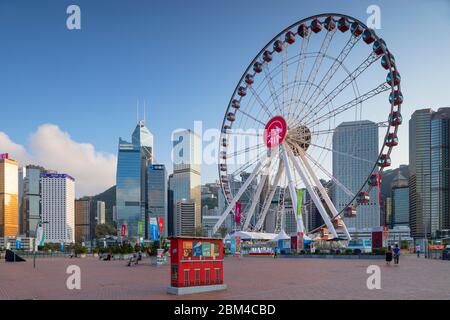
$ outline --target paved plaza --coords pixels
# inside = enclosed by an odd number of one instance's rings
[[[197,294],[179,297],[166,294],[166,289],[169,283],[169,266],[156,267],[150,264],[148,260],[137,266],[127,267],[125,261],[101,261],[96,258],[42,258],[37,260],[37,269],[33,271],[31,259],[22,263],[12,263],[0,262],[0,299],[225,299],[352,299],[450,299],[450,261],[430,260],[405,255],[401,257],[400,266],[385,266],[384,260],[365,260],[258,258],[226,258],[224,263],[225,273],[225,282],[228,286],[227,291]],[[81,270],[81,290],[69,290],[66,286],[67,275],[66,268],[70,265],[78,265]],[[367,290],[366,281],[369,276],[366,272],[368,266],[374,264],[381,267],[381,290]]]

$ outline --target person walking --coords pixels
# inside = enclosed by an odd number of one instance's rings
[[[417,244],[416,247],[417,258],[420,258],[420,253],[421,249],[420,244]]]
[[[398,245],[399,244],[395,244],[395,248],[393,250],[394,260],[394,264],[397,265],[399,264],[400,249]]]
[[[390,266],[390,264],[392,260],[393,254],[391,246],[389,245],[386,251],[385,257],[386,263],[386,265]]]

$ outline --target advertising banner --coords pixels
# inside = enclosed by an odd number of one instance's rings
[[[210,257],[211,255],[211,247],[209,242],[203,242],[202,247],[202,253],[203,257]]]
[[[240,254],[240,250],[241,242],[240,236],[239,238],[238,236],[234,238],[237,240],[235,240],[236,242],[236,254]]]
[[[61,242],[60,245],[60,251],[63,252],[65,251],[65,246],[64,242]]]
[[[202,243],[200,242],[193,242],[193,255],[194,257],[198,257],[202,256]]]
[[[159,233],[163,233],[164,231],[164,218],[162,217],[158,217],[158,223],[159,229]]]
[[[299,252],[305,248],[303,246],[304,242],[304,234],[301,232],[297,232],[297,252]]]
[[[150,239],[154,241],[159,240],[158,227],[157,219],[155,218],[150,218]]]
[[[122,237],[126,236],[126,230],[127,228],[125,224],[122,224],[121,227],[121,235]]]
[[[16,250],[22,249],[21,248],[21,246],[22,240],[19,236],[17,239],[16,237]]]
[[[36,252],[38,250],[38,246],[43,246],[45,241],[45,234],[42,226],[41,226],[39,227],[38,227],[36,236],[35,247]]]
[[[236,241],[235,239],[231,239],[230,244],[230,252],[233,256],[236,252]]]
[[[8,153],[3,153],[1,154],[0,155],[0,159],[3,160],[8,159],[9,155]]]
[[[240,223],[241,219],[241,204],[240,202],[236,202],[235,207],[235,221],[238,225]]]
[[[144,222],[140,221],[138,223],[138,235],[142,236],[143,234],[143,223]]]

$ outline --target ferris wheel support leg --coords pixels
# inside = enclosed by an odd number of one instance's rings
[[[264,222],[269,208],[272,202],[272,200],[274,196],[277,189],[277,186],[281,178],[281,175],[283,171],[283,163],[281,160],[279,163],[279,167],[274,181],[272,185],[272,188],[267,199],[263,206],[263,209],[260,216],[255,228],[255,231],[260,231]]]
[[[263,188],[268,174],[264,174],[264,171],[263,174],[259,183],[256,191],[253,196],[251,206],[246,216],[246,219],[242,229],[245,231],[248,227],[250,223],[250,221],[254,213],[256,206],[259,202],[259,198],[261,194]],[[267,169],[271,168],[271,162],[269,162],[266,166]]]
[[[294,212],[296,212],[297,208],[297,193],[293,179],[292,173],[288,160],[288,156],[286,150],[285,143],[281,143],[281,149],[282,157],[284,162],[284,166],[288,180],[289,188]],[[297,223],[297,232],[301,232],[304,233],[305,231],[303,223],[302,216],[297,216],[297,214],[295,214],[296,219]]]
[[[302,169],[298,160],[294,155],[290,149],[288,149],[289,155],[293,162],[295,168],[298,172],[301,178],[305,184],[306,188],[312,199],[314,203],[318,209],[321,216],[327,226],[328,230],[331,232],[334,237],[338,237],[336,230],[331,222],[330,218],[323,205],[320,199],[313,186]]]
[[[215,234],[223,223],[228,215],[233,209],[236,203],[240,198],[244,192],[248,187],[254,179],[258,173],[261,167],[265,165],[269,160],[270,162],[275,154],[274,152],[270,157],[258,162],[250,176],[247,179],[236,194],[226,209],[223,213],[214,227],[213,230],[212,234]]]
[[[328,207],[331,211],[332,217],[334,217],[338,216],[338,211],[337,211],[328,194],[323,186],[315,174],[306,157],[305,156],[303,151],[301,151],[300,154],[300,159],[313,181],[326,203]],[[351,237],[345,224],[343,220],[342,222],[343,226],[343,230],[348,240],[351,240]]]

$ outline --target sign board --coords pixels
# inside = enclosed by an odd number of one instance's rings
[[[36,237],[35,245],[35,249],[36,251],[38,250],[38,246],[43,246],[45,242],[45,234],[42,226],[40,226],[39,228],[38,226]]]
[[[9,154],[7,153],[4,153],[0,154],[0,159],[3,160],[8,159],[9,158]]]

